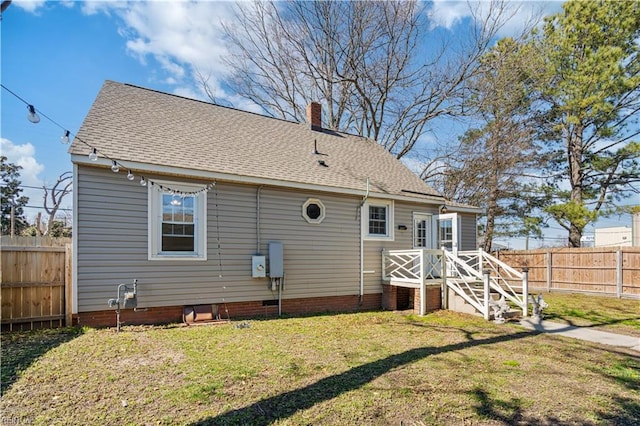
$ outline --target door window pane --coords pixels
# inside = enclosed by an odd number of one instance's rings
[[[449,249],[453,248],[453,222],[450,218],[446,220],[439,220],[439,245]]]

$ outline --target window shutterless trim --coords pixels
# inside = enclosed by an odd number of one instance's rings
[[[181,224],[194,225],[193,239],[194,251],[162,251],[163,223],[169,223],[173,221],[163,221],[163,195],[169,194],[159,189],[159,185],[165,185],[173,189],[187,193],[200,191],[203,185],[168,181],[153,180],[158,184],[148,187],[148,260],[176,260],[180,261],[201,260],[207,260],[207,191],[202,191],[188,197],[193,197],[193,222],[181,222]]]
[[[362,230],[363,240],[394,241],[394,203],[392,200],[372,199],[368,199],[363,206]],[[370,232],[371,228],[370,207],[385,207],[385,219],[384,221],[386,229],[386,234],[378,234]]]

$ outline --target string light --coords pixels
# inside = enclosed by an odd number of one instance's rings
[[[70,142],[70,132],[69,130],[65,130],[64,134],[60,137],[62,143],[65,144],[69,144]]]
[[[40,118],[38,114],[37,114],[34,106],[28,103],[27,107],[28,111],[28,115],[27,117],[29,121],[35,124],[40,122]]]
[[[27,118],[30,122],[35,124],[40,122],[40,115],[61,129],[64,132],[60,139],[63,144],[69,144],[71,141],[71,132],[54,120],[42,112],[38,113],[33,105],[9,89],[4,84],[0,83],[0,87],[8,92],[27,106],[28,112]],[[140,176],[140,185],[144,187],[148,185],[159,188],[162,191],[170,191],[172,194],[181,196],[190,195],[194,196],[210,190],[215,186],[215,181],[204,186],[201,190],[192,192],[184,192],[162,185],[156,184],[151,180],[146,179],[144,176]],[[98,160],[98,149],[76,135],[74,135],[74,140],[87,146],[90,150],[88,157],[90,161],[94,162]],[[107,155],[101,151],[100,155],[107,159],[112,161],[111,169],[114,173],[118,173],[121,167],[126,167],[122,164]],[[135,180],[135,175],[131,169],[127,169],[128,171],[126,176],[129,181]]]
[[[93,148],[92,152],[88,155],[89,160],[93,161],[97,161],[98,157],[97,150],[96,148]]]

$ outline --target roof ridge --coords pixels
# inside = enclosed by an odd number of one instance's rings
[[[237,112],[251,114],[260,117],[281,121],[286,123],[295,124],[306,125],[306,122],[295,121],[273,116],[262,114],[256,112],[244,110],[236,107],[228,106],[193,98],[166,92],[159,90],[128,83],[124,83],[112,80],[105,80],[118,84],[134,88],[148,91],[163,95],[171,96],[189,101],[199,102],[210,106],[223,108],[229,110]],[[349,136],[362,138],[377,143],[375,140],[369,137],[344,131],[326,128],[322,128],[319,132],[333,132],[343,134]]]

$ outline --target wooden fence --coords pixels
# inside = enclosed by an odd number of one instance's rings
[[[20,237],[10,238],[2,236],[0,254],[0,299],[1,311],[0,320],[3,330],[20,330],[63,326],[71,323],[72,257],[70,239],[52,239]]]
[[[551,292],[555,291],[578,292],[607,295],[626,298],[640,298],[640,247],[597,247],[593,248],[566,248],[544,249],[524,251],[502,251],[496,256],[501,260],[510,265],[519,269],[529,267],[529,287],[534,290]]]

